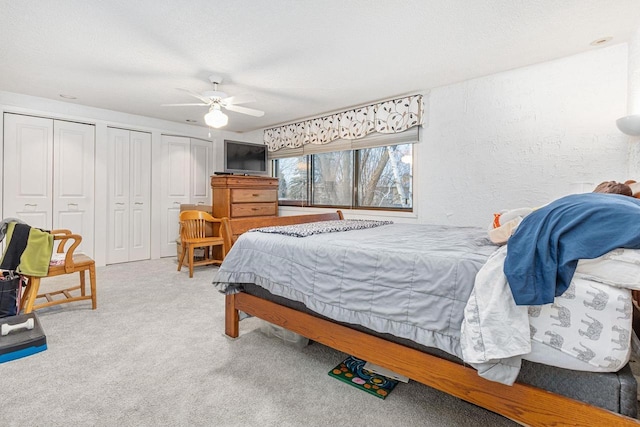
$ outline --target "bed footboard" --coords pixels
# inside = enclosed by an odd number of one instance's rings
[[[269,226],[274,226],[289,225],[313,222],[321,221],[338,220],[344,219],[342,213],[339,209],[338,211],[329,213],[291,216],[273,217],[256,217],[232,219],[226,218],[222,218],[222,235],[224,239],[225,247],[225,253],[228,253],[239,236],[250,229]]]
[[[289,225],[321,221],[340,220],[344,219],[342,211],[338,210],[334,212],[318,214],[275,217],[256,217],[232,219],[226,218],[222,218],[221,231],[224,241],[225,253],[228,253],[239,236],[249,230],[255,228],[270,226]],[[225,334],[230,337],[235,338],[239,336],[239,315],[234,303],[235,297],[234,293],[226,296],[225,329]]]

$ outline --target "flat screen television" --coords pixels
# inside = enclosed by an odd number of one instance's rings
[[[224,172],[236,174],[259,175],[267,175],[267,146],[262,144],[258,144],[228,140],[224,140]]]

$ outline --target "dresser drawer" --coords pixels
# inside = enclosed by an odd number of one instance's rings
[[[231,203],[241,203],[264,202],[277,202],[277,190],[251,189],[231,189]]]
[[[249,203],[231,204],[231,214],[232,218],[242,217],[261,216],[277,216],[277,204],[272,202],[270,203]]]

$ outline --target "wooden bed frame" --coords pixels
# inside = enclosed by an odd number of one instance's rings
[[[640,421],[554,393],[525,384],[516,383],[511,387],[479,377],[475,369],[453,362],[317,317],[255,296],[241,292],[226,296],[225,321],[225,334],[234,338],[239,336],[239,311],[255,316],[337,350],[387,368],[421,383],[497,413],[524,425],[556,426],[565,425],[590,425],[607,426],[640,425]],[[223,219],[223,233],[227,253],[240,234],[252,228],[276,225],[288,225],[326,220],[344,219],[341,211],[333,213],[256,219]],[[384,352],[378,351],[382,347],[386,348]]]

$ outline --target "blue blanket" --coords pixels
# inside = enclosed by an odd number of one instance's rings
[[[521,305],[541,305],[553,302],[555,296],[561,295],[569,286],[579,259],[589,259],[596,258],[616,248],[640,248],[640,199],[614,194],[587,193],[567,196],[559,199],[527,215],[508,241],[504,270],[516,304]]]

